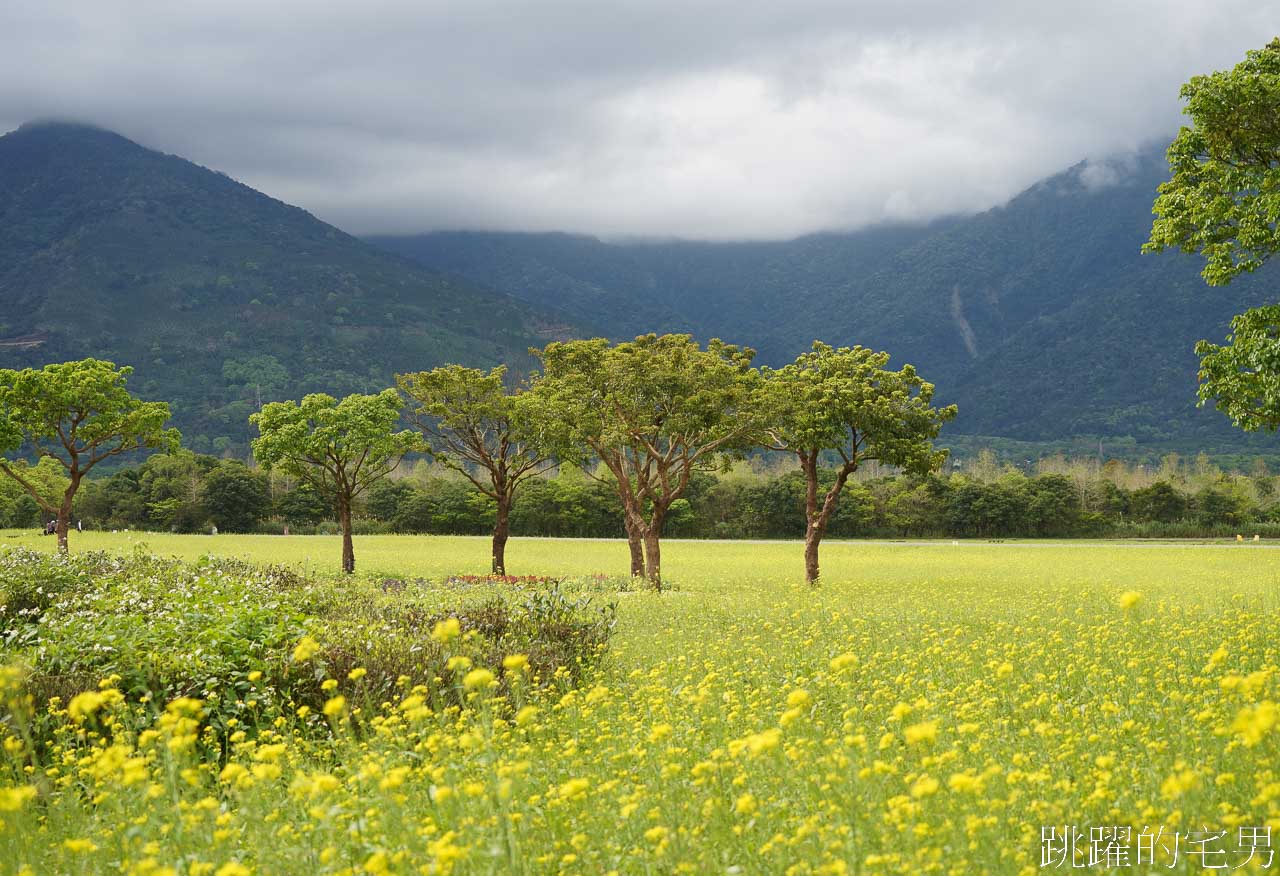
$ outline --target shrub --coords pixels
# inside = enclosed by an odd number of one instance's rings
[[[529,659],[523,678],[533,684],[576,685],[604,652],[615,619],[614,606],[592,607],[590,597],[566,595],[556,581],[541,581],[536,588],[497,593],[480,602],[445,609],[439,597],[454,592],[420,582],[412,586],[384,587],[375,582],[312,580],[286,568],[208,557],[191,564],[137,553],[127,559],[92,553],[63,558],[21,550],[0,552],[1,663],[26,665],[25,687],[38,703],[58,696],[64,702],[108,677],[131,703],[166,702],[185,696],[205,700],[208,724],[220,733],[233,723],[252,728],[267,715],[295,715],[302,706],[317,712],[327,700],[326,677],[346,683],[357,668],[358,692],[374,705],[406,685],[425,685],[434,704],[460,702],[460,681],[468,668],[486,666],[502,684],[504,657],[520,653]],[[452,639],[432,635],[438,624],[455,618],[460,634]],[[314,652],[299,658],[298,642],[315,641]]]

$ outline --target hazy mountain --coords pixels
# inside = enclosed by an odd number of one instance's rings
[[[1184,446],[1239,444],[1243,438],[1214,410],[1195,410],[1195,340],[1225,337],[1230,316],[1249,306],[1280,298],[1280,276],[1271,270],[1215,290],[1199,280],[1197,258],[1181,254],[1142,256],[1155,188],[1168,174],[1161,150],[1152,149],[1120,161],[1079,165],[1036,184],[1000,208],[923,227],[880,227],[853,233],[818,235],[778,243],[609,243],[583,236],[457,233],[375,238],[372,242],[436,269],[488,285],[542,306],[558,307],[616,337],[648,329],[679,329],[754,345],[771,365],[789,359],[815,339],[888,349],[898,362],[912,362],[939,387],[939,397],[961,405],[961,417],[950,431],[1038,440],[1094,435]]]
[[[0,138],[0,368],[92,355],[136,365],[135,389],[173,403],[177,422],[196,449],[242,448],[250,432],[245,420],[260,401],[318,390],[339,394],[386,387],[393,373],[449,361],[529,367],[528,349],[554,337],[599,333],[621,338],[647,331],[686,331],[754,346],[769,365],[787,361],[815,339],[885,348],[938,384],[940,400],[959,402],[962,416],[948,433],[1049,441],[1084,435],[1187,448],[1250,444],[1216,412],[1195,409],[1195,340],[1225,336],[1232,313],[1280,297],[1273,269],[1215,290],[1202,284],[1197,258],[1183,255],[1141,256],[1154,188],[1167,172],[1158,149],[1110,164],[1082,164],[1035,185],[1000,209],[922,226],[882,227],[768,243],[608,242],[582,235],[455,232],[362,241],[225,176],[95,128],[39,123]]]
[[[568,331],[561,317],[539,317],[527,304],[457,279],[447,279],[350,236],[304,212],[178,157],[156,153],[108,131],[70,124],[32,124],[0,139],[0,368],[93,355],[136,366],[133,387],[145,396],[172,401],[177,423],[198,450],[242,445],[249,432],[246,418],[260,400],[322,390],[337,395],[386,387],[393,373],[453,361],[481,365],[505,361],[528,365],[527,349]]]

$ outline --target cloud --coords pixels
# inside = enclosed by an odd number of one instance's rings
[[[790,3],[653,0],[444,3],[437,0],[378,0],[361,4],[218,2],[171,3],[137,0],[125,6],[92,2],[13,3],[0,8],[0,127],[48,116],[80,118],[217,169],[356,233],[458,228],[557,229],[612,235],[765,238],[985,209],[1048,174],[1087,157],[1101,158],[1170,136],[1179,123],[1178,86],[1194,73],[1227,67],[1280,32],[1280,10],[1253,2],[1083,2],[1071,4],[794,0]]]

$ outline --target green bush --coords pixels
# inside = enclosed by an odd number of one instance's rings
[[[428,583],[312,580],[289,569],[208,557],[191,564],[137,553],[125,558],[90,553],[63,557],[24,550],[0,551],[0,665],[14,663],[27,667],[25,686],[38,703],[57,697],[64,702],[110,677],[132,703],[161,703],[188,696],[206,701],[209,724],[220,732],[234,725],[253,727],[266,715],[295,714],[303,706],[317,712],[329,695],[323,684],[328,677],[347,684],[356,668],[359,692],[374,704],[409,685],[425,685],[434,704],[458,702],[461,679],[471,667],[486,667],[503,682],[503,658],[520,653],[529,659],[523,678],[534,684],[576,685],[604,653],[614,622],[614,606],[594,607],[588,595],[570,595],[554,581],[535,588],[490,589],[482,601],[450,607],[444,603],[458,591]],[[431,635],[437,625],[455,617],[460,634],[447,642]],[[315,654],[297,660],[295,647],[307,637],[316,643]]]

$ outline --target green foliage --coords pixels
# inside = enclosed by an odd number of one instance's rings
[[[394,470],[405,453],[424,449],[421,439],[410,430],[392,431],[400,416],[400,398],[394,390],[388,389],[376,395],[350,395],[340,401],[325,394],[310,394],[299,402],[272,402],[250,418],[261,434],[251,443],[255,457],[267,470],[278,469],[309,484],[315,491],[337,503],[350,503],[370,486]]]
[[[1252,309],[1232,319],[1232,332],[1224,346],[1202,341],[1195,348],[1201,359],[1199,396],[1201,405],[1213,400],[1217,408],[1232,418],[1233,424],[1247,431],[1263,429],[1274,432],[1280,427],[1280,305]]]
[[[542,437],[562,458],[583,460],[585,451],[598,456],[632,454],[655,459],[668,454],[683,463],[681,471],[717,466],[725,456],[751,446],[753,373],[749,367],[755,351],[711,340],[705,350],[689,335],[646,335],[615,346],[602,339],[551,343],[539,353],[544,368],[528,401],[547,413],[538,422]]]
[[[548,414],[538,403],[530,404],[521,389],[509,394],[504,384],[505,365],[486,372],[454,365],[397,377],[397,383],[412,404],[411,417],[421,431],[435,461],[467,478],[482,493],[494,501],[495,510],[492,552],[492,572],[505,575],[505,546],[508,536],[511,505],[521,485],[549,464],[550,449],[535,444],[536,421]]]
[[[1178,521],[1187,515],[1191,502],[1166,481],[1158,481],[1152,485],[1135,491],[1130,498],[1129,504],[1133,514],[1138,519],[1165,523]]]
[[[755,351],[712,339],[704,350],[690,335],[648,335],[612,346],[604,339],[551,343],[540,353],[544,371],[524,400],[539,412],[531,421],[539,444],[566,461],[581,464],[593,454],[614,478],[629,534],[633,537],[632,574],[641,573],[635,541],[644,540],[643,574],[654,586],[661,587],[660,540],[673,503],[682,498],[695,472],[722,466],[752,447],[757,414],[753,402],[759,375],[750,365]]]
[[[488,372],[450,364],[430,371],[397,375],[396,382],[412,406],[411,416],[423,432],[430,452],[435,461],[464,475],[482,491],[496,499],[507,496],[521,480],[535,474],[546,461],[547,453],[529,443],[532,431],[527,421],[538,413],[535,405],[523,404],[520,393],[508,393],[504,385],[506,366],[500,366]],[[475,473],[478,468],[483,473],[478,478]]]
[[[59,547],[65,551],[72,503],[83,478],[105,459],[143,449],[176,449],[179,439],[177,430],[163,428],[171,415],[167,403],[140,401],[125,386],[132,369],[93,359],[84,360],[48,365],[41,369],[0,370],[0,453],[24,450],[42,459],[53,460],[65,470],[66,485],[60,498],[48,494],[49,484],[27,479],[25,469],[0,455],[0,472],[17,482],[43,510],[57,517]]]
[[[1275,121],[1280,115],[1280,37],[1261,49],[1247,52],[1246,59],[1230,70],[1192,77],[1180,90],[1193,125],[1183,127],[1167,151],[1172,178],[1161,186],[1152,211],[1157,215],[1145,252],[1174,247],[1205,257],[1204,280],[1211,285],[1223,285],[1243,273],[1254,271],[1280,249],[1280,129]]]
[[[993,454],[984,454],[938,476],[890,475],[872,466],[848,482],[829,521],[828,537],[1057,537],[1143,534],[1143,526],[1170,526],[1171,536],[1230,534],[1280,518],[1280,495],[1267,465],[1258,459],[1247,474],[1228,474],[1204,459],[1188,462],[1170,457],[1157,467],[1058,457],[1042,459],[1038,473],[1001,465]],[[729,472],[694,472],[683,499],[672,503],[669,534],[692,538],[757,539],[798,538],[805,536],[806,478],[778,456],[765,466],[761,457],[737,465]],[[89,481],[77,499],[75,514],[89,528],[206,531],[212,516],[205,503],[205,480],[228,463],[182,453],[152,456],[139,468],[122,470],[105,480]],[[388,532],[478,536],[493,531],[496,504],[463,477],[424,466],[410,476],[374,483],[357,509],[352,531],[361,534]],[[525,481],[510,510],[513,536],[615,539],[624,533],[622,504],[615,486],[567,467]],[[254,527],[261,532],[333,532],[334,509],[303,482],[291,488],[282,484],[271,512],[275,520]],[[819,495],[825,495],[837,481],[838,470],[821,464],[817,470]],[[39,526],[34,504],[18,507],[17,527]],[[179,500],[172,520],[156,518],[154,507],[172,499]],[[1172,501],[1151,501],[1150,486],[1157,484]],[[0,515],[4,515],[6,489],[0,481]],[[1155,538],[1166,530],[1150,529]]]
[[[344,538],[342,568],[348,575],[354,571],[352,514],[354,502],[372,485],[393,471],[407,452],[426,449],[420,435],[408,430],[392,432],[400,417],[401,399],[395,390],[388,389],[376,395],[349,395],[340,402],[331,396],[311,393],[300,402],[272,402],[250,418],[261,434],[252,444],[255,456],[267,470],[278,469],[305,482],[333,503]]]
[[[306,578],[284,568],[209,557],[190,564],[136,553],[128,558],[92,553],[63,557],[22,550],[0,550],[0,663],[28,666],[27,686],[40,700],[60,695],[64,702],[104,677],[117,676],[119,689],[134,703],[196,696],[211,705],[210,725],[222,733],[231,719],[252,730],[262,709],[293,712],[303,704],[318,712],[328,695],[320,687],[326,672],[344,680],[353,668],[365,669],[360,691],[374,703],[404,688],[405,679],[430,687],[433,702],[456,701],[461,674],[446,666],[448,656],[430,635],[437,621],[457,617],[463,636],[452,651],[501,675],[504,655],[527,654],[532,679],[574,684],[603,654],[613,627],[614,613],[555,585],[452,606],[441,603],[446,591],[424,585],[390,591],[365,581],[356,590]],[[294,648],[305,635],[319,642],[318,652],[303,663],[294,658]],[[248,709],[242,698],[252,692],[256,707]]]
[[[0,477],[0,526],[17,528],[39,525],[39,518],[44,506],[33,497],[23,483],[29,485],[50,504],[57,505],[70,483],[62,466],[53,458],[43,457],[33,466],[21,458],[10,464],[19,478]]]
[[[332,511],[331,505],[309,484],[303,484],[294,489],[285,493],[276,499],[273,510],[285,523],[295,526],[315,525],[326,518]]]
[[[168,403],[140,401],[125,386],[133,368],[93,359],[48,365],[41,369],[0,370],[0,451],[11,452],[26,449],[37,456],[58,460],[69,472],[86,473],[108,457],[141,449],[171,449],[177,446],[178,432],[163,426],[170,416]],[[7,466],[7,460],[0,459],[0,467]]]
[[[224,461],[204,478],[202,489],[203,502],[212,522],[220,531],[235,532],[253,532],[270,511],[272,504],[268,485],[265,476],[249,470],[247,466],[237,461]]]
[[[1193,125],[1183,127],[1167,151],[1172,178],[1161,186],[1153,208],[1156,217],[1144,253],[1175,247],[1204,256],[1203,278],[1209,285],[1224,285],[1243,274],[1253,272],[1280,249],[1280,125],[1280,41],[1279,37],[1260,50],[1253,50],[1231,70],[1193,77],[1180,91]],[[1224,347],[1200,340],[1195,351],[1201,357],[1199,396],[1201,406],[1211,400],[1239,427],[1248,431],[1280,428],[1280,307],[1270,306],[1250,310],[1232,319],[1232,334]]]
[[[943,424],[956,417],[957,407],[934,408],[931,404],[935,386],[922,380],[910,364],[895,372],[886,369],[890,354],[859,347],[837,349],[816,340],[811,350],[780,370],[763,369],[763,390],[759,404],[766,412],[764,430],[771,449],[815,456],[827,452],[836,453],[851,471],[871,459],[911,474],[925,474],[938,469],[946,459],[946,452],[935,449],[932,444]]]

